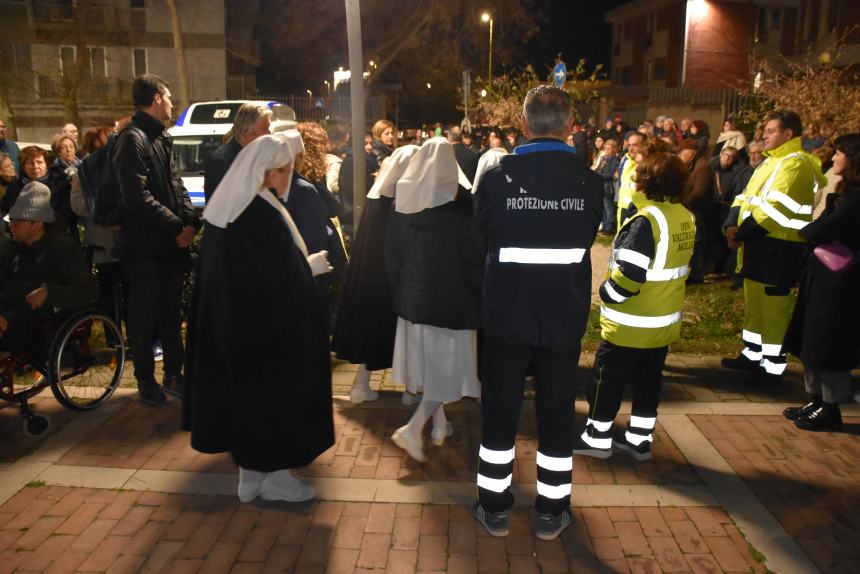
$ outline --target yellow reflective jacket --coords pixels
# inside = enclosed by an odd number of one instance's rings
[[[771,238],[795,242],[805,242],[797,232],[811,221],[814,196],[820,186],[826,185],[827,181],[822,172],[819,160],[802,150],[801,137],[796,137],[776,149],[765,152],[766,159],[755,171],[744,192],[736,197],[733,205],[739,206],[738,227],[748,217],[752,216],[758,224],[766,230]]]

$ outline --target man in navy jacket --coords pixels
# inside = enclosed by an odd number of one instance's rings
[[[569,524],[572,464],[572,424],[576,371],[590,307],[591,285],[590,247],[597,232],[603,209],[603,185],[601,177],[590,170],[572,147],[563,143],[573,124],[570,95],[556,87],[542,86],[532,89],[525,98],[522,125],[529,140],[483,175],[476,193],[476,219],[487,249],[482,308],[484,341],[482,353],[482,439],[479,453],[478,500],[475,505],[475,516],[492,536],[505,536],[508,531],[508,511],[514,503],[510,490],[514,457],[514,443],[527,369],[532,364],[535,380],[538,420],[537,487],[535,536],[553,540]]]

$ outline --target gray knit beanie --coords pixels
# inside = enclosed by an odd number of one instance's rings
[[[47,186],[37,181],[32,181],[25,185],[15,203],[9,213],[9,219],[14,220],[37,221],[46,222],[50,223],[55,221],[55,214],[50,204],[51,192]]]

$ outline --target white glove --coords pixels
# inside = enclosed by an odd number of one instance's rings
[[[327,259],[328,255],[328,251],[324,250],[310,255],[307,258],[308,264],[314,277],[328,273],[334,270]]]

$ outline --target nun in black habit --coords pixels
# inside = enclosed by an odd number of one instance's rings
[[[313,275],[331,271],[323,253],[308,255],[304,241],[279,198],[288,194],[295,155],[285,134],[264,135],[242,149],[204,211],[205,229],[202,240],[192,349],[189,359],[194,366],[186,398],[186,425],[190,427],[192,448],[205,453],[229,452],[240,469],[239,498],[245,503],[257,498],[295,502],[313,498],[317,492],[292,474],[289,469],[305,466],[334,444],[330,365],[324,316],[315,292]]]
[[[396,323],[391,292],[385,274],[384,252],[386,232],[397,182],[405,171],[410,159],[418,150],[419,146],[407,145],[398,148],[384,161],[376,180],[367,195],[358,233],[352,249],[352,259],[347,276],[331,347],[338,358],[360,366],[358,374],[350,393],[351,402],[356,403],[378,399],[378,393],[369,386],[370,371],[389,369],[392,363]]]

